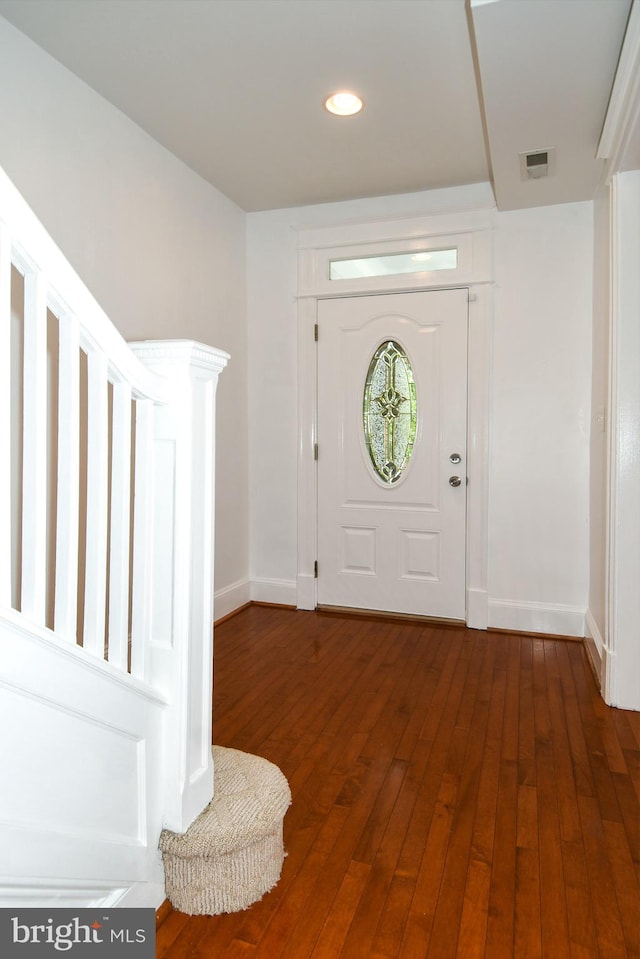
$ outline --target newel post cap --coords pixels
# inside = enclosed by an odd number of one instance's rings
[[[158,372],[179,371],[188,374],[196,373],[200,379],[208,373],[212,377],[217,376],[226,366],[230,358],[228,353],[203,343],[190,340],[163,340],[132,341],[128,345],[143,364]]]

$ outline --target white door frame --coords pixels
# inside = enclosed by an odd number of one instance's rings
[[[454,288],[469,288],[469,328],[467,384],[467,460],[468,468],[466,556],[466,622],[471,628],[486,629],[488,624],[488,598],[487,585],[490,353],[492,306],[491,213],[485,210],[391,221],[377,221],[301,231],[298,238],[299,261],[298,296],[298,532],[297,603],[299,610],[316,608],[315,564],[317,556],[317,464],[314,454],[317,437],[317,350],[314,332],[319,298],[371,293]],[[365,279],[330,281],[328,267],[329,259],[442,248],[455,245],[458,250],[458,265],[455,270]]]

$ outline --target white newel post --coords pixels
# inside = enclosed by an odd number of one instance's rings
[[[152,450],[152,503],[150,615],[144,671],[149,681],[164,693],[169,701],[164,732],[164,779],[163,794],[164,826],[176,832],[183,832],[213,797],[213,770],[211,754],[213,637],[213,563],[215,396],[218,376],[228,361],[228,354],[192,341],[145,341],[129,345],[143,364],[168,380],[170,397],[168,405],[155,408]]]

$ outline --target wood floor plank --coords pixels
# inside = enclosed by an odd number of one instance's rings
[[[561,670],[562,696],[575,784],[577,795],[594,796],[594,787],[589,752],[589,747],[587,743],[580,704],[580,692],[576,686],[574,673],[569,655],[570,644],[557,643],[557,652]],[[590,695],[590,688],[585,682],[583,689],[585,695]]]
[[[504,719],[507,666],[508,662],[504,636],[491,643],[494,655],[488,706],[487,728],[482,751],[482,765],[475,806],[470,858],[465,884],[464,895],[458,941],[459,955],[483,955],[486,940],[494,845],[502,735]]]
[[[168,955],[181,931],[189,920],[187,916],[175,911],[171,911],[156,932],[156,959],[163,959],[164,955]]]
[[[209,959],[213,955],[219,956],[236,953],[235,943],[235,935],[241,924],[241,917],[237,914],[212,917],[210,918],[203,935],[194,946],[189,954],[191,959]],[[155,959],[162,959],[159,955]]]
[[[451,647],[446,641],[446,630],[441,630],[439,634],[421,629],[416,635],[415,643],[421,655],[414,668],[405,708],[408,713],[408,720],[395,754],[396,758],[408,760],[412,757],[423,726],[428,705],[432,702],[435,691],[438,687],[443,667]]]
[[[327,858],[324,868],[318,872],[307,907],[296,923],[289,938],[281,950],[281,955],[295,959],[299,955],[308,955],[313,947],[340,888],[341,882],[352,859],[370,810],[385,780],[387,765],[384,760],[379,762],[367,762],[357,802],[349,806],[341,829]]]
[[[380,910],[380,917],[375,929],[372,946],[372,954],[388,957],[396,955],[401,939],[399,933],[410,908],[415,888],[415,877],[408,877],[399,873],[399,861],[401,853],[406,845],[409,831],[409,824],[417,821],[414,816],[428,767],[431,744],[418,740],[402,784],[402,788],[393,809],[376,858],[376,863],[384,868],[388,883],[386,900]]]
[[[379,916],[387,899],[393,877],[393,869],[385,859],[376,859],[370,869],[366,884],[350,923],[343,945],[342,949],[338,955],[344,959],[359,954],[369,955],[372,950],[376,929],[375,917]]]
[[[577,793],[569,742],[559,665],[557,653],[559,643],[547,642],[544,644],[545,662],[545,679],[546,683],[552,734],[552,745],[554,769],[554,784],[558,797],[558,809],[560,825],[560,833],[563,840],[569,842],[579,841],[581,834],[581,825],[577,801]]]
[[[414,894],[403,934],[400,953],[401,957],[420,957],[424,959],[427,953],[431,939],[432,928],[438,900],[451,830],[457,793],[457,784],[454,780],[442,777],[415,885]]]
[[[396,959],[399,951],[407,916],[413,899],[415,888],[415,880],[395,874],[392,879],[384,906],[377,924],[373,941],[371,947],[371,956],[377,959]]]
[[[638,813],[640,806],[640,802],[635,791],[631,776],[613,772],[612,776],[623,827],[626,833],[628,848],[636,851],[634,859],[637,870],[640,865],[640,817]]]
[[[519,683],[508,684],[511,698],[519,691],[517,712],[518,720],[517,734],[518,738],[517,760],[518,766],[518,781],[520,785],[529,785],[535,787],[536,781],[536,734],[533,689],[533,644],[529,641],[522,641],[517,644],[520,653],[519,666]],[[515,704],[509,707],[510,714],[515,714]]]
[[[446,959],[450,952],[455,930],[459,930],[465,899],[466,882],[472,851],[472,845],[488,721],[488,691],[493,673],[494,649],[487,649],[483,638],[476,643],[469,673],[470,681],[466,684],[463,702],[466,708],[458,713],[456,732],[464,730],[464,752],[460,764],[449,768],[449,774],[458,776],[459,785],[456,807],[433,927],[432,936],[427,955],[429,959]]]
[[[468,667],[468,658],[461,658],[459,649],[453,648],[443,667],[442,677],[435,690],[427,711],[427,716],[419,735],[422,742],[427,744],[429,751],[428,773],[424,775],[399,859],[396,871],[398,875],[417,878],[423,865],[430,824],[434,815],[441,785],[444,778],[448,756],[455,729],[455,719],[464,688],[464,681]]]
[[[351,927],[353,919],[371,871],[371,867],[365,863],[351,860],[335,900],[334,905],[321,930],[311,955],[312,959],[336,959],[341,953],[343,945]]]
[[[602,824],[605,843],[612,873],[614,886],[628,955],[634,959],[640,955],[640,897],[637,892],[638,884],[638,875],[631,854],[626,832],[620,824],[604,822]]]
[[[187,917],[172,911],[159,928],[157,959],[468,959],[640,959],[637,927],[640,770],[638,716],[603,704],[581,644],[440,626],[253,606],[217,627],[215,636],[214,741],[263,756],[280,766],[289,781],[294,799],[284,821],[286,856],[280,881],[272,891],[244,912],[212,917]]]
[[[516,818],[518,783],[518,770],[517,763],[509,759],[501,759],[498,780],[498,794],[496,808],[496,820],[499,826],[496,830],[492,860],[491,884],[487,922],[485,954],[493,959],[512,959],[514,952],[513,946],[514,938],[516,898],[516,843],[517,827]]]
[[[377,796],[353,854],[353,859],[360,862],[372,864],[375,859],[383,839],[388,834],[388,824],[406,776],[407,770],[407,762],[394,760],[390,764],[386,778]]]
[[[579,804],[583,824],[584,844],[591,894],[591,907],[593,913],[600,955],[612,959],[628,959],[628,952],[626,948],[623,927],[604,836],[598,800],[580,796]]]
[[[277,955],[282,943],[286,942],[293,927],[306,914],[313,895],[318,876],[325,868],[328,856],[344,824],[348,810],[335,805],[331,810],[318,833],[307,855],[294,869],[294,880],[287,895],[282,896],[275,909],[268,925],[252,935],[245,930],[245,937],[250,937],[259,943],[261,953],[265,955]]]
[[[516,879],[515,901],[514,954],[526,959],[534,959],[543,955],[541,906],[538,801],[537,788],[527,784],[518,786],[517,806],[515,875]]]
[[[618,739],[623,750],[630,750],[636,754],[640,747],[640,712],[631,712],[624,710],[616,710],[611,717],[615,728]]]
[[[463,905],[458,936],[457,951],[460,956],[485,956],[485,949],[491,880],[491,866],[487,861],[471,858],[465,882]]]
[[[169,955],[174,959],[190,959],[194,954],[201,939],[206,933],[211,921],[210,917],[206,916],[192,916],[182,927],[179,933],[172,943],[168,950],[165,951],[165,955]],[[168,917],[167,922],[172,917]]]
[[[512,955],[515,930],[517,811],[518,785],[522,771],[523,763],[520,750],[520,679],[524,671],[524,681],[532,688],[533,684],[531,660],[532,644],[528,639],[510,641],[507,653],[506,680],[500,737],[494,826],[495,834],[491,858],[491,876],[486,933],[485,955],[494,959],[505,959]],[[535,774],[529,773],[524,778],[535,778]]]
[[[534,705],[536,736],[536,787],[538,799],[538,833],[539,843],[542,952],[544,959],[553,959],[557,954],[564,955],[570,952],[562,857],[561,800],[558,779],[555,736],[560,734],[553,727],[551,700],[552,687],[549,681],[547,658],[544,640],[534,640]]]
[[[229,959],[248,959],[257,955],[255,946],[242,940],[232,940],[224,954]]]
[[[590,898],[591,894],[585,856],[584,845],[582,841],[573,843],[563,842],[562,846],[565,887],[565,894],[567,905],[567,916],[569,932],[571,959],[591,959],[598,956],[597,938]]]

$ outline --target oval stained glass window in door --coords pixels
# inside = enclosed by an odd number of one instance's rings
[[[407,468],[412,455],[417,425],[417,409],[415,383],[410,361],[403,348],[395,340],[387,340],[377,348],[370,363],[365,382],[363,402],[363,422],[365,442],[375,474],[385,483],[390,485],[397,482]]]

